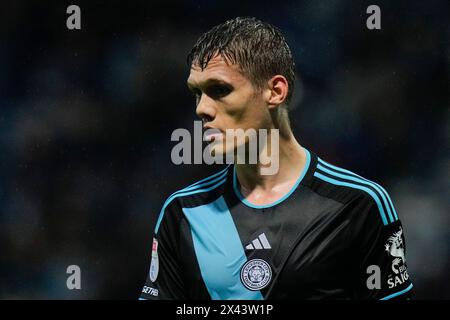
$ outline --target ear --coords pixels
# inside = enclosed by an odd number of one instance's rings
[[[269,108],[270,109],[276,108],[277,106],[282,104],[285,102],[288,92],[289,88],[287,79],[281,75],[276,75],[271,78],[268,82],[268,86],[266,91],[265,98]]]

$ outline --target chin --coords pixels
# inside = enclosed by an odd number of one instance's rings
[[[230,148],[230,151],[226,150],[226,147],[224,143],[217,143],[211,146],[210,145],[211,154],[214,156],[224,156],[229,152],[233,152],[233,148]]]
[[[228,149],[225,142],[217,142],[217,143],[211,146],[210,145],[211,155],[214,157],[222,157],[224,161],[225,164],[226,162],[226,156],[232,156],[232,154],[235,160],[237,156],[237,150],[241,147],[245,145],[245,143],[240,144],[236,146],[228,146]]]

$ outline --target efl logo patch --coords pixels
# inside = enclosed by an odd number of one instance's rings
[[[250,290],[255,291],[265,288],[269,284],[272,277],[272,273],[270,265],[265,261],[261,259],[253,259],[248,261],[242,266],[241,271],[241,280],[243,284],[246,288]]]
[[[152,253],[150,268],[149,275],[151,281],[153,282],[157,279],[159,268],[159,262],[157,250],[158,246],[158,242],[156,238],[153,238]]]

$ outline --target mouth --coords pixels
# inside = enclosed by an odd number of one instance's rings
[[[204,128],[205,132],[204,133],[204,141],[209,142],[211,142],[221,140],[223,139],[223,134],[221,130],[215,128],[205,127]]]

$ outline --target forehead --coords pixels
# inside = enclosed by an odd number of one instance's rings
[[[229,63],[220,55],[215,55],[208,63],[206,67],[202,70],[198,64],[191,64],[190,74],[187,81],[189,86],[200,86],[211,80],[219,81],[228,83],[237,86],[242,85],[248,80],[243,74],[238,65]]]

